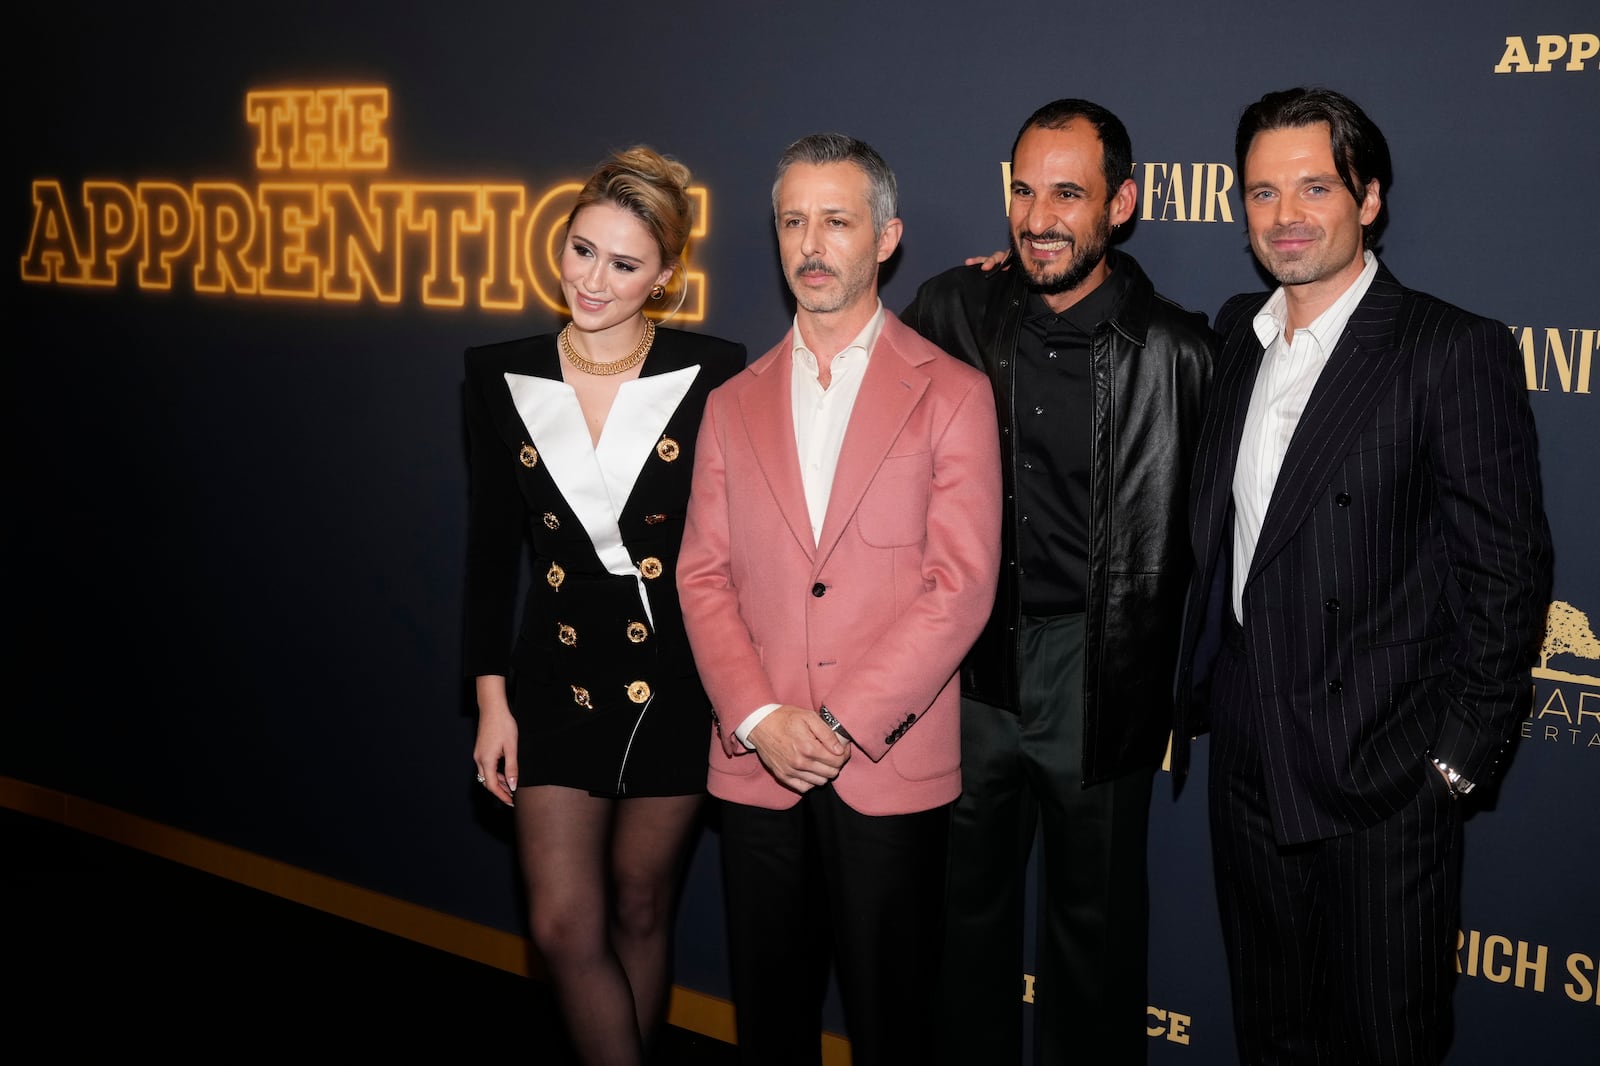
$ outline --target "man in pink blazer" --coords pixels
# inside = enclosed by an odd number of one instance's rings
[[[937,971],[949,805],[960,792],[957,668],[989,615],[997,582],[1001,485],[994,397],[983,374],[925,341],[883,308],[877,293],[878,266],[895,252],[901,232],[894,175],[875,150],[852,137],[819,133],[792,144],[780,161],[773,195],[782,266],[798,305],[792,330],[777,346],[711,395],[702,424],[677,580],[695,661],[715,710],[708,790],[719,798],[732,979],[740,1059],[765,1066],[819,1063],[821,1008],[834,962],[855,1066],[927,1061],[932,983]]]

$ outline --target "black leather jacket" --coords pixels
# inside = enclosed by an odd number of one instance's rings
[[[1186,587],[1192,567],[1186,508],[1190,467],[1212,372],[1216,339],[1203,314],[1188,311],[1158,295],[1137,262],[1126,254],[1112,253],[1113,270],[1132,275],[1124,299],[1091,340],[1093,378],[1089,560],[1086,600],[1084,784],[1091,784],[1160,763],[1174,722],[1172,687]],[[900,318],[952,354],[988,372],[995,388],[1001,435],[1005,501],[1001,584],[989,622],[962,665],[962,695],[1015,712],[1018,706],[1020,596],[1017,579],[1013,363],[1026,294],[1022,272],[962,266],[925,281]]]

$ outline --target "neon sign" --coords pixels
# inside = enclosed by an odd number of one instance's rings
[[[32,184],[33,213],[28,246],[21,258],[21,277],[26,282],[115,289],[128,275],[141,290],[169,291],[184,281],[201,294],[397,304],[411,298],[434,308],[521,311],[531,298],[560,314],[558,259],[563,223],[580,183],[564,182],[535,195],[523,184],[431,183],[388,180],[390,94],[385,86],[255,89],[245,96],[245,119],[255,138],[254,165],[261,178],[253,187],[233,181],[84,181],[72,196],[58,179],[36,179]],[[697,323],[705,317],[706,281],[703,271],[687,270],[678,282],[688,289],[677,320]],[[708,191],[698,184],[687,190],[696,208],[691,240],[706,236]]]

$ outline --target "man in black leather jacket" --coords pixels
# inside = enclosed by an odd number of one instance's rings
[[[1205,318],[1161,297],[1132,257],[1109,250],[1112,232],[1132,216],[1137,200],[1128,132],[1113,114],[1085,100],[1058,100],[1029,117],[1013,146],[1009,215],[1011,252],[1005,269],[958,267],[926,281],[900,317],[925,337],[990,374],[999,410],[1005,497],[1001,582],[994,612],[962,667],[962,794],[952,814],[942,1011],[947,1030],[939,1044],[950,1066],[1021,1061],[1023,873],[1042,820],[1041,940],[1035,985],[1036,1059],[1043,1063],[1144,1062],[1148,904],[1145,848],[1152,780],[1173,726],[1172,685],[1190,558],[1186,516],[1187,479],[1216,344]]]

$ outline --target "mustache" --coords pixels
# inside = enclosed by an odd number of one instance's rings
[[[820,260],[812,258],[807,258],[795,268],[793,274],[797,277],[803,274],[814,273],[819,273],[836,276],[837,272]]]
[[[1053,230],[1042,232],[1025,231],[1018,233],[1016,241],[1037,241],[1041,242],[1054,241],[1065,241],[1071,248],[1076,249],[1076,239],[1068,232]]]
[[[1319,227],[1302,224],[1293,224],[1285,226],[1275,227],[1266,232],[1266,240],[1271,241],[1283,239],[1301,240],[1306,239],[1315,239],[1321,236],[1323,232]]]

